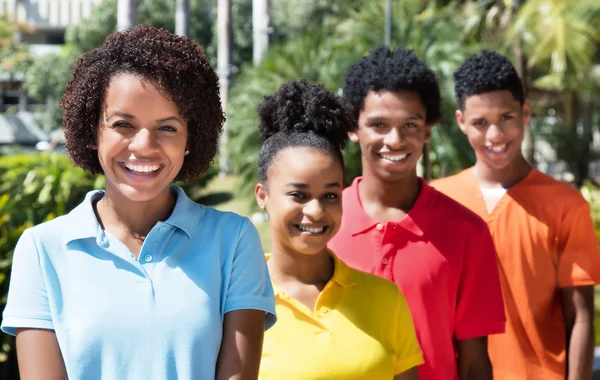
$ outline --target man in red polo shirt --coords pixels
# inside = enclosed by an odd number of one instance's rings
[[[402,49],[392,52],[382,46],[349,68],[345,78],[344,95],[354,108],[359,128],[350,134],[350,139],[361,146],[363,176],[357,178],[343,193],[343,218],[340,230],[328,246],[352,267],[375,274],[395,282],[404,293],[410,307],[425,360],[419,370],[420,380],[492,379],[492,373],[487,351],[487,335],[505,332],[505,318],[494,247],[487,225],[475,214],[429,186],[417,176],[416,167],[425,142],[429,139],[431,128],[440,118],[440,90],[434,73],[410,51]],[[385,312],[385,304],[381,309],[373,312]]]

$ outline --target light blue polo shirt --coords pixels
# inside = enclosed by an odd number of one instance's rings
[[[68,214],[26,230],[20,239],[15,250],[7,305],[3,314],[2,331],[14,335],[17,328],[38,328],[55,330],[70,380],[120,379],[136,380],[161,379],[214,379],[216,363],[221,342],[224,313],[240,309],[258,309],[267,312],[266,329],[275,322],[275,304],[273,292],[258,234],[248,219],[232,213],[222,212],[197,204],[188,198],[181,188],[172,185],[171,189],[177,196],[176,206],[169,220],[156,224],[145,239],[138,259],[134,258],[128,248],[109,233],[102,230],[93,211],[92,202],[102,197],[103,191],[88,192],[84,202]]]

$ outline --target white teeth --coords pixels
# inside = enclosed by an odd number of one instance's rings
[[[504,145],[489,146],[485,147],[493,152],[499,153],[504,151],[507,145],[508,144],[502,144]]]
[[[317,228],[312,228],[304,227],[300,225],[298,225],[298,227],[301,231],[305,232],[314,233],[312,234],[320,233],[324,231],[325,227]]]
[[[398,161],[400,161],[406,158],[407,156],[407,154],[399,155],[395,155],[393,156],[389,155],[381,154],[381,158],[382,156],[384,159],[397,162]]]
[[[158,170],[160,167],[160,165],[137,165],[129,163],[125,163],[124,166],[128,169],[135,172],[144,173],[154,172]]]

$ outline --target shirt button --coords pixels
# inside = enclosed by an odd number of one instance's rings
[[[153,256],[149,254],[146,254],[144,257],[145,262],[151,262],[153,258]]]
[[[322,314],[327,314],[329,312],[329,308],[325,307],[321,307],[320,311],[321,311]]]
[[[390,262],[389,261],[387,258],[384,258],[382,261],[383,264],[386,265]]]
[[[383,229],[383,225],[380,223],[379,222],[376,226],[376,229],[380,231]]]
[[[166,226],[162,226],[159,228],[159,232],[163,233],[167,231],[167,227]]]

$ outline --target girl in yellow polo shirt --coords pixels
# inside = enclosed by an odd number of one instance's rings
[[[259,181],[255,193],[258,204],[269,215],[272,238],[272,250],[267,262],[275,291],[278,322],[265,333],[259,379],[285,380],[351,380],[418,380],[417,366],[423,363],[423,357],[417,340],[411,315],[405,299],[394,283],[350,268],[327,249],[327,243],[338,230],[341,222],[344,167],[341,151],[354,122],[351,112],[343,100],[320,86],[301,80],[288,82],[258,107],[260,136],[264,141],[259,158]]]

